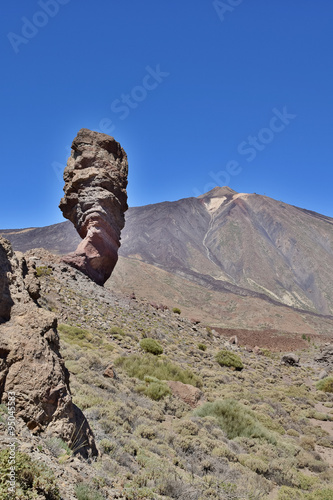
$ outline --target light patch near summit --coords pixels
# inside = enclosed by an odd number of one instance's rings
[[[220,198],[214,197],[216,198],[212,198],[207,202],[205,202],[205,206],[208,211],[211,212],[211,213],[216,211],[223,203],[227,198],[224,196]]]

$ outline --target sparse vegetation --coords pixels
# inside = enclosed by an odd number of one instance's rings
[[[144,394],[153,400],[158,401],[167,396],[167,395],[171,395],[171,391],[166,383],[154,377],[144,376],[145,385],[139,386],[137,391]]]
[[[104,498],[96,489],[85,483],[81,483],[76,486],[75,491],[76,496],[78,500],[105,500]]]
[[[36,268],[36,273],[37,277],[50,276],[52,273],[52,268],[51,268],[47,266],[39,266],[37,267]]]
[[[63,497],[74,496],[79,500],[105,499],[121,493],[124,498],[136,500],[193,499],[266,500],[273,491],[279,500],[332,500],[333,480],[331,470],[318,446],[332,450],[333,440],[319,425],[332,419],[333,395],[317,389],[312,381],[317,380],[321,367],[309,368],[306,363],[314,358],[302,351],[300,368],[296,370],[280,365],[281,355],[261,347],[261,356],[237,347],[230,347],[225,338],[201,324],[195,324],[185,317],[179,318],[171,311],[165,311],[130,302],[105,303],[87,292],[78,295],[76,282],[72,289],[62,287],[58,299],[52,298],[54,306],[62,312],[68,323],[59,327],[62,355],[71,374],[71,387],[74,403],[84,411],[94,432],[101,455],[92,463],[81,461],[83,483],[76,485],[76,462],[74,450],[82,444],[73,437],[68,446],[57,438],[34,437],[34,453],[45,454],[60,475],[59,486]],[[175,380],[201,388],[206,402],[195,410],[190,406],[191,388],[180,387],[178,392],[169,388],[167,380]],[[158,355],[143,350],[139,342],[144,338],[161,346],[164,352]],[[57,289],[57,276],[56,271],[42,280],[42,287]],[[46,494],[32,490],[19,498],[36,500]],[[115,378],[102,376],[107,366],[114,368]],[[0,408],[0,428],[5,429],[1,419],[6,417]],[[221,369],[216,356],[223,350]],[[244,363],[246,370],[240,371]]]
[[[124,369],[130,377],[135,377],[144,381],[145,376],[149,376],[154,377],[159,380],[170,380],[179,381],[185,384],[190,384],[201,388],[202,383],[199,377],[193,374],[191,370],[187,369],[183,369],[176,365],[164,359],[160,359],[157,361],[155,355],[147,354],[143,356],[134,354],[130,356],[118,358],[115,361],[115,365]]]
[[[220,365],[221,366],[225,366],[233,368],[237,370],[242,370],[243,368],[243,364],[241,358],[236,354],[226,350],[221,350],[216,354],[215,358],[216,360]]]
[[[60,438],[53,437],[45,440],[45,444],[46,446],[51,452],[54,456],[58,457],[63,454],[71,455],[73,453],[72,452],[69,446]]]
[[[53,473],[46,465],[40,462],[33,461],[27,454],[17,451],[15,455],[15,471],[16,489],[15,494],[8,493],[8,485],[7,481],[10,470],[9,450],[0,450],[0,468],[1,472],[0,479],[0,498],[6,499],[21,500],[26,499],[30,500],[40,498],[40,495],[49,500],[60,500],[59,490]]]
[[[194,413],[201,417],[205,417],[209,416],[215,418],[219,425],[226,433],[229,439],[233,439],[237,437],[262,438],[273,444],[276,444],[276,439],[273,433],[269,432],[259,421],[256,417],[254,412],[250,411],[246,407],[235,400],[231,399],[224,400],[219,400],[212,403],[206,403]]]
[[[122,328],[115,326],[110,329],[110,333],[112,336],[116,336],[116,335],[120,336],[124,336],[125,334],[125,333]]]
[[[163,349],[161,345],[154,339],[150,338],[145,338],[140,341],[140,346],[143,350],[147,352],[155,355],[159,355],[163,353]]]
[[[317,389],[325,392],[329,392],[332,393],[333,391],[333,376],[329,376],[324,378],[318,382],[317,383],[316,385]]]
[[[173,313],[180,315],[181,314],[181,310],[179,308],[175,307],[172,309]]]

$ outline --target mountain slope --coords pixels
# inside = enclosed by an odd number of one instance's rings
[[[210,192],[198,198],[190,198],[171,203],[163,203],[134,209],[130,212],[122,239],[121,255],[151,263],[172,272],[181,271],[191,280],[197,274],[215,279],[212,285],[217,289],[231,285],[262,294],[274,300],[297,308],[316,311],[325,314],[333,314],[333,288],[329,277],[333,275],[333,219],[282,203],[263,196],[237,193],[227,188],[216,188]],[[238,293],[236,288],[232,288],[233,292]]]
[[[129,209],[126,218],[126,224],[122,234],[122,244],[119,255],[127,259],[142,261],[192,281],[204,287],[220,292],[253,297],[275,304],[283,304],[297,309],[310,311],[324,315],[333,315],[333,286],[331,278],[333,274],[333,219],[256,194],[239,194],[227,187],[218,187],[197,198],[190,198]],[[66,222],[45,228],[1,232],[13,243],[14,249],[23,251],[40,246],[60,254],[74,250],[79,240],[71,224]]]

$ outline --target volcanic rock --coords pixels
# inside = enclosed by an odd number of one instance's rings
[[[1,298],[0,306],[2,321],[0,328],[0,401],[4,403],[8,402],[8,392],[15,392],[15,418],[26,425],[31,432],[38,433],[44,431],[59,436],[70,444],[75,441],[79,453],[86,457],[91,454],[96,455],[97,451],[92,433],[82,412],[73,404],[69,387],[69,374],[59,352],[59,337],[57,331],[57,320],[53,313],[40,308],[34,300],[39,294],[39,284],[33,264],[20,255],[13,252],[8,241],[0,237],[0,278]]]
[[[324,346],[320,349],[320,353],[315,357],[315,361],[322,364],[331,369],[333,366],[333,344],[329,344]]]
[[[281,363],[292,366],[299,366],[299,360],[300,360],[299,356],[293,353],[289,353],[282,356]]]
[[[82,239],[76,251],[65,256],[63,260],[87,275],[98,284],[103,285],[110,276],[118,259],[118,251],[120,244],[120,234],[125,222],[124,213],[127,209],[127,194],[126,190],[128,169],[127,155],[113,137],[86,129],[81,129],[72,143],[72,151],[64,172],[65,194],[59,205],[65,218],[69,219],[74,225]]]
[[[189,384],[185,384],[181,382],[177,381],[167,381],[167,383],[172,392],[173,395],[186,403],[193,408],[197,407],[203,400],[203,394],[201,390]]]

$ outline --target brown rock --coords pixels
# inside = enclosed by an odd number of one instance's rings
[[[64,172],[65,194],[59,205],[65,218],[69,219],[74,225],[83,240],[78,246],[76,251],[64,257],[64,261],[83,272],[101,286],[110,276],[118,258],[118,249],[120,245],[120,233],[124,225],[124,212],[128,209],[126,188],[127,184],[128,165],[126,153],[115,139],[107,135],[81,128],[72,144],[72,152]]]
[[[69,386],[69,375],[59,352],[59,341],[56,317],[51,313],[38,307],[29,294],[29,290],[33,290],[32,296],[36,296],[39,287],[34,282],[35,278],[31,273],[34,269],[28,265],[24,257],[13,253],[8,241],[0,237],[0,283],[5,292],[5,301],[1,300],[3,322],[0,326],[0,401],[6,403],[10,392],[15,392],[15,418],[24,422],[33,434],[45,431],[59,436],[69,443],[77,438],[82,445],[78,452],[84,456],[97,453],[93,435],[83,414],[72,402]],[[28,286],[24,282],[29,275]]]
[[[197,406],[202,402],[203,398],[203,394],[201,390],[193,386],[188,384],[184,384],[178,381],[166,381],[171,390],[174,396],[175,396],[182,400],[194,409]]]
[[[282,356],[281,363],[288,365],[295,366],[299,366],[299,360],[300,360],[299,356],[293,353],[289,353]]]
[[[112,364],[105,369],[103,376],[108,378],[117,379],[117,375],[115,370]]]

